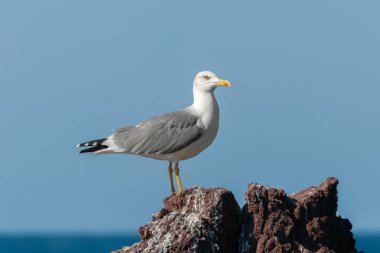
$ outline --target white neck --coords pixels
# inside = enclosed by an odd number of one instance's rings
[[[214,95],[213,92],[200,91],[196,89],[193,89],[193,93],[194,101],[192,106],[198,110],[202,111],[206,109],[207,108],[212,108],[216,104],[217,106],[217,103]]]
[[[217,122],[219,119],[219,108],[213,92],[202,91],[195,89],[193,89],[194,99],[194,101],[191,107],[196,111],[194,112],[200,116],[202,121],[205,126],[208,126],[211,122],[216,120]]]

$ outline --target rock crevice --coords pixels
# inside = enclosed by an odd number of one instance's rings
[[[125,247],[115,253],[233,253],[295,252],[306,253],[312,252],[325,253],[356,253],[355,242],[351,231],[352,226],[348,219],[344,219],[337,215],[337,190],[338,180],[334,178],[329,178],[318,187],[312,187],[289,196],[282,190],[264,186],[256,183],[249,184],[245,197],[246,203],[241,210],[231,191],[221,188],[214,188],[206,189],[195,187],[186,190],[180,195],[172,195],[164,200],[164,208],[158,213],[153,215],[153,220],[139,229],[141,241],[129,247]]]

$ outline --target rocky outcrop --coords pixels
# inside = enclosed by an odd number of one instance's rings
[[[153,216],[153,220],[138,230],[141,238],[140,242],[130,247],[125,247],[117,253],[160,253],[201,252],[230,253],[237,252],[240,228],[240,222],[241,210],[232,193],[225,189],[221,188],[203,189],[199,187],[195,187],[185,190],[181,195],[172,195],[164,200],[165,207],[158,213]]]
[[[186,190],[180,195],[173,195],[164,200],[164,208],[158,213],[153,215],[153,220],[138,230],[142,241],[129,247],[125,247],[114,253],[180,253],[184,252],[209,253],[241,253],[294,252],[307,253],[311,252],[326,253],[356,253],[355,241],[351,232],[352,225],[348,220],[336,215],[337,207],[337,188],[338,180],[334,178],[329,178],[318,187],[312,187],[297,193],[288,196],[283,190],[263,186],[256,183],[249,185],[245,197],[247,203],[241,210],[231,192],[222,188],[203,189],[197,186]]]
[[[240,253],[285,252],[298,252],[307,253],[311,252],[326,253],[344,253],[357,252],[355,249],[355,241],[351,232],[352,225],[348,220],[336,215],[337,207],[337,188],[338,180],[334,178],[329,178],[318,187],[312,187],[295,194],[289,196],[282,190],[276,189],[255,184],[250,184],[245,197],[247,204],[243,207],[242,232],[240,240]]]

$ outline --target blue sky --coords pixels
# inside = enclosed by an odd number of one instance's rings
[[[329,175],[339,178],[339,213],[352,221],[356,230],[380,230],[380,204],[378,200],[380,176],[380,72],[379,1],[152,1],[0,1],[0,148],[0,232],[8,233],[27,232],[132,232],[151,219],[151,214],[162,208],[162,200],[170,192],[166,162],[126,155],[110,155],[106,156],[78,155],[75,146],[79,142],[109,135],[113,129],[129,124],[134,124],[154,115],[182,108],[192,103],[192,80],[198,71],[211,70],[232,83],[233,88],[216,90],[221,112],[220,129],[215,143],[199,156],[181,163],[183,186],[224,187],[232,190],[240,204],[244,204],[244,193],[250,181],[285,189],[289,193],[320,183]]]

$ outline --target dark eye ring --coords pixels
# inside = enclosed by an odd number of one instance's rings
[[[210,77],[206,75],[207,76],[202,77],[206,80],[209,80],[210,78]]]

